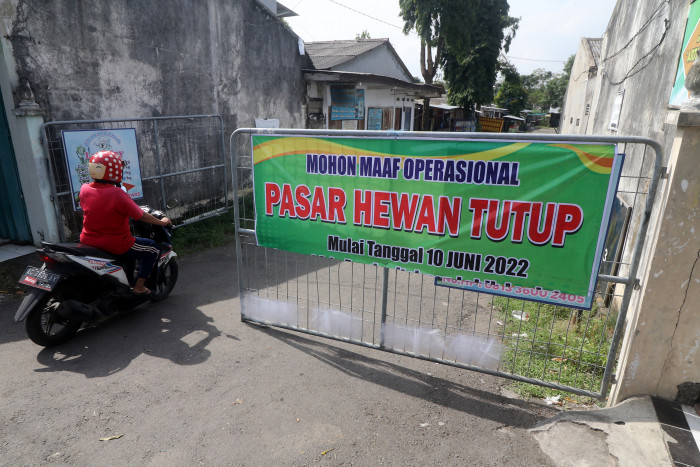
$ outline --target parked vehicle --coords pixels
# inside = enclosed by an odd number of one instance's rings
[[[42,242],[43,248],[36,250],[43,263],[41,269],[29,265],[18,282],[28,286],[28,292],[15,315],[15,321],[20,322],[24,320],[27,334],[32,341],[41,346],[54,346],[63,343],[75,335],[81,328],[96,325],[147,301],[159,301],[164,299],[172,292],[178,277],[178,266],[171,243],[171,227],[162,227],[137,221],[133,225],[136,236],[151,238],[158,243],[160,251],[159,256],[145,285],[152,291],[147,295],[134,295],[130,290],[136,280],[137,265],[135,261],[126,261],[102,250],[78,243],[56,243]],[[141,209],[160,219],[165,214],[142,205]]]

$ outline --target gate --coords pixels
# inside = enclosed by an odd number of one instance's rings
[[[0,183],[5,187],[3,194],[0,198],[0,238],[8,239],[20,242],[31,242],[32,238],[17,168],[15,156],[6,117],[4,104],[0,95],[0,133]]]
[[[193,115],[186,116],[101,120],[67,121],[47,122],[42,127],[43,143],[51,174],[51,196],[59,223],[60,241],[77,241],[82,227],[82,213],[74,208],[62,131],[135,129],[144,198],[136,201],[140,204],[147,204],[156,209],[166,210],[169,217],[177,227],[225,212],[229,209],[228,182],[222,118],[217,115]]]
[[[633,289],[638,284],[637,273],[655,195],[661,174],[662,150],[656,141],[635,137],[598,137],[569,135],[499,134],[470,133],[462,137],[456,133],[238,129],[231,135],[230,144],[232,160],[237,261],[242,320],[274,326],[440,363],[603,400],[613,379],[618,349]],[[433,277],[408,271],[300,254],[258,246],[256,240],[250,148],[252,134],[284,135],[452,139],[531,142],[613,143],[626,155],[598,274],[595,301],[590,311],[501,297],[483,293],[436,286]]]

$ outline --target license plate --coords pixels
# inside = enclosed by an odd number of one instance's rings
[[[55,287],[61,277],[60,275],[47,271],[47,270],[29,266],[24,272],[18,282],[21,284],[40,289],[50,291]]]

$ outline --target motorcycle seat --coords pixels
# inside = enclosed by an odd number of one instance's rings
[[[112,254],[100,249],[79,243],[54,243],[42,242],[42,245],[50,248],[55,251],[69,253],[78,256],[95,256],[101,258],[113,260],[117,259],[117,255]]]

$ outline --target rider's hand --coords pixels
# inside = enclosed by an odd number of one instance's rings
[[[170,219],[166,217],[162,217],[164,218],[161,218],[161,222],[165,222],[164,223],[163,227],[164,226],[172,225],[172,223]]]

